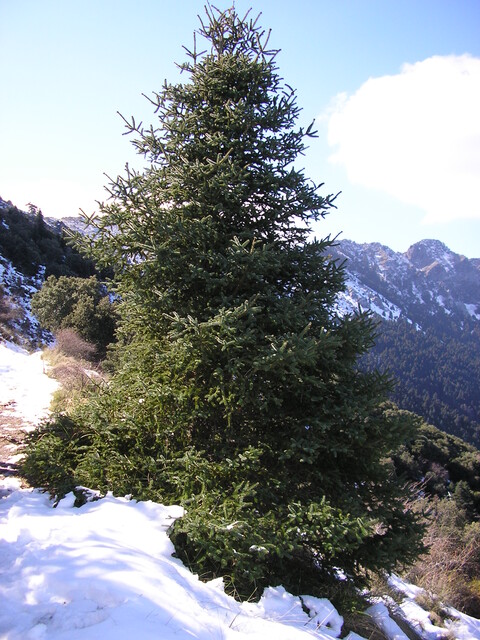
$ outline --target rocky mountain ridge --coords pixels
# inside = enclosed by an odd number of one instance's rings
[[[480,259],[469,259],[452,251],[438,240],[421,240],[402,254],[378,243],[358,244],[350,240],[342,240],[331,250],[332,258],[346,263],[346,289],[339,295],[338,306],[343,313],[352,312],[358,309],[369,310],[386,320],[404,319],[421,327],[433,316],[445,314],[460,323],[473,320],[480,321]]]

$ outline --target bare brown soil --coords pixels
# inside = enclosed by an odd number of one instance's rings
[[[22,485],[27,486],[26,481],[19,476],[18,464],[16,457],[21,454],[23,442],[25,438],[27,431],[32,426],[25,423],[22,417],[15,414],[15,402],[10,402],[5,404],[0,403],[0,479],[8,477],[19,477],[20,481]]]

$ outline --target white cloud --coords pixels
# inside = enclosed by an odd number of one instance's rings
[[[405,64],[398,75],[370,78],[351,97],[344,94],[335,97],[326,113],[328,124],[328,142],[335,150],[330,160],[345,167],[349,178],[354,183],[380,190],[425,211],[425,222],[441,222],[459,219],[480,219],[480,59],[466,54],[461,56],[435,56],[414,64]]]

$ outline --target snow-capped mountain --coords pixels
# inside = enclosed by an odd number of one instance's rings
[[[375,345],[362,357],[361,366],[388,372],[394,383],[391,399],[401,408],[414,412],[444,432],[457,436],[476,447],[480,447],[480,407],[479,403],[480,373],[480,260],[467,258],[457,254],[437,240],[423,240],[413,245],[404,253],[398,253],[378,243],[360,244],[344,239],[331,252],[333,258],[345,266],[345,290],[337,297],[337,307],[341,314],[352,313],[359,309],[371,311],[375,320],[380,320],[376,330]]]
[[[346,290],[338,296],[338,307],[345,313],[359,309],[369,310],[386,320],[402,318],[422,326],[426,318],[440,313],[455,317],[460,322],[466,319],[480,320],[480,259],[469,259],[455,253],[438,240],[423,240],[413,245],[403,254],[377,243],[359,244],[349,240],[341,240],[331,252],[333,257],[341,262],[345,260],[346,276]]]

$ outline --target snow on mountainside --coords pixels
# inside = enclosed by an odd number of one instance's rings
[[[0,302],[8,299],[8,313],[10,317],[9,322],[13,335],[3,337],[14,339],[21,344],[33,346],[49,339],[50,335],[41,328],[37,320],[30,310],[30,301],[33,294],[40,289],[44,280],[44,269],[40,269],[36,276],[27,276],[15,268],[10,261],[6,259],[0,253],[0,285],[3,291],[0,295]],[[3,334],[0,330],[0,339]]]
[[[45,218],[39,208],[29,204],[30,212],[21,211],[11,203],[0,198],[0,337],[27,346],[38,346],[52,337],[40,327],[36,319],[30,312],[30,303],[32,295],[39,290],[45,279],[51,275],[88,277],[94,273],[93,263],[87,260],[68,244],[67,233],[68,225],[62,221]]]
[[[468,317],[480,321],[480,259],[471,260],[451,251],[442,243],[436,240],[423,240],[413,245],[404,253],[398,253],[378,243],[358,244],[349,240],[341,240],[331,251],[332,256],[341,262],[346,260],[346,290],[338,296],[338,306],[342,313],[352,312],[358,309],[369,310],[387,320],[403,318],[420,325],[422,317],[440,312],[455,316],[459,322]]]

